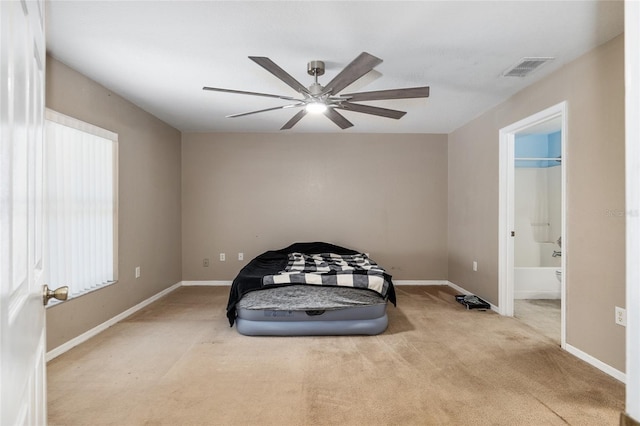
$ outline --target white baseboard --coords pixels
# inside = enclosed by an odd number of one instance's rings
[[[473,293],[449,281],[447,281],[447,285],[448,285],[453,288],[460,293],[465,295],[469,295],[473,294]],[[488,302],[492,311],[495,311],[496,313],[500,313],[498,307],[489,302]]]
[[[129,309],[93,328],[55,348],[47,352],[45,358],[47,363],[48,362],[76,346],[84,342],[110,327],[126,318],[178,288],[182,285],[182,282],[178,282],[170,287],[143,301]]]
[[[565,346],[565,350],[580,359],[595,367],[600,370],[618,380],[623,383],[626,383],[626,374],[614,368],[592,356],[574,347],[567,343]]]
[[[473,294],[472,293],[465,289],[461,287],[456,284],[451,282],[447,282],[447,286],[448,285],[453,288],[457,291],[462,294],[469,295]]]
[[[185,286],[231,286],[232,282],[233,281],[219,280],[209,280],[207,281],[204,280],[200,281],[182,281],[182,285]]]

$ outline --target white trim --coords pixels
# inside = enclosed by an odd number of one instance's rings
[[[561,155],[563,163],[561,199],[562,206],[561,233],[563,254],[569,252],[568,247],[566,220],[567,209],[566,202],[568,123],[568,102],[564,101],[503,128],[499,132],[499,247],[498,256],[499,266],[498,270],[499,292],[499,313],[505,316],[514,316],[514,240],[510,235],[511,231],[515,229],[513,200],[514,192],[515,134],[533,126],[557,117],[561,118]],[[561,347],[566,348],[566,285],[568,273],[564,272],[562,276],[561,285]],[[563,255],[561,259],[561,270],[567,272],[566,263],[567,256]]]
[[[640,113],[640,46],[640,3],[636,1],[625,1],[625,96],[626,174],[626,301],[627,318],[626,339],[626,414],[636,421],[640,421],[640,265],[637,260],[640,256],[640,126],[637,118]]]
[[[449,281],[448,280],[447,285],[451,287],[460,293],[465,295],[469,295],[473,294],[473,293]],[[498,307],[488,302],[492,311],[493,311],[500,314],[500,311]]]
[[[182,281],[181,285],[184,286],[231,286],[232,282],[233,281],[221,280],[204,280],[200,281]]]
[[[515,230],[513,204],[514,193],[515,143],[515,132],[508,132],[502,128],[499,133],[499,231],[498,235],[499,241],[498,255],[499,263],[498,273],[499,291],[498,303],[500,308],[499,313],[505,316],[514,316],[514,290],[512,285],[506,285],[514,282],[514,239],[510,237],[511,230]]]
[[[592,356],[584,352],[569,344],[566,344],[565,350],[571,354],[584,361],[607,374],[623,383],[626,383],[626,374],[614,368]]]
[[[113,132],[75,118],[47,108],[45,110],[45,118],[48,120],[64,126],[83,131],[90,134],[117,142],[118,142],[118,134]]]
[[[103,331],[128,317],[171,292],[182,286],[180,281],[170,287],[143,301],[129,309],[93,328],[55,348],[46,353],[46,362],[48,362],[78,345],[88,340]]]

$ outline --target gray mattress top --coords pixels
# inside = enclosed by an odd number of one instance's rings
[[[256,291],[249,292],[238,302],[237,307],[241,309],[272,310],[311,310],[322,309],[326,310],[341,309],[347,307],[367,305],[386,304],[386,300],[376,293],[372,291],[347,287],[337,287],[306,285],[290,285],[292,286],[277,287]]]

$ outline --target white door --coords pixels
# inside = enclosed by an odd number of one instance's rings
[[[0,6],[0,220],[0,425],[46,425],[45,340],[45,313],[42,294],[43,264],[42,260],[43,232],[42,193],[43,187],[42,170],[45,47],[44,32],[44,4],[40,1],[2,0]]]

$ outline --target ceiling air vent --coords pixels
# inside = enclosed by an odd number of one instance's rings
[[[508,77],[524,77],[528,75],[535,70],[539,68],[546,63],[551,61],[555,58],[551,57],[526,57],[521,59],[518,63],[507,70],[503,74],[503,76]]]

